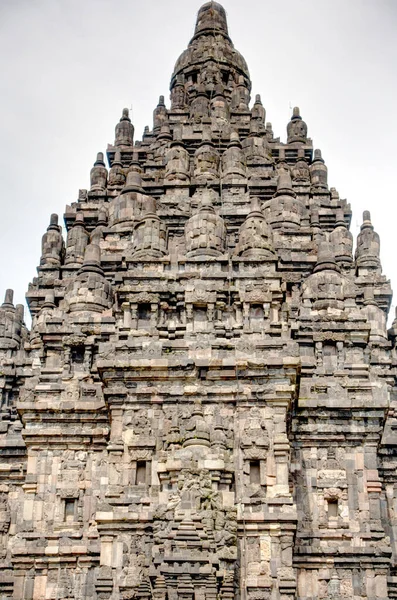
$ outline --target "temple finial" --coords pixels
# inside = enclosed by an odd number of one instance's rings
[[[221,32],[228,35],[227,19],[225,10],[219,3],[211,1],[206,3],[200,8],[198,12],[195,30],[195,35],[202,33],[200,32],[210,31],[218,33]]]

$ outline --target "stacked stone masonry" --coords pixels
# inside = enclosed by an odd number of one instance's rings
[[[90,174],[91,183],[65,211],[66,243],[56,214],[43,237],[40,264],[26,295],[33,321],[29,332],[23,322],[23,306],[14,306],[10,289],[0,310],[0,600],[29,600],[292,600],[397,598],[397,319],[387,332],[386,319],[391,301],[390,283],[381,271],[379,238],[366,211],[354,254],[350,207],[328,183],[327,168],[319,150],[314,150],[298,107],[288,124],[286,144],[274,136],[259,95],[251,106],[251,83],[246,63],[229,39],[225,10],[212,1],[199,10],[194,37],[177,62],[171,79],[169,107],[162,96],[141,141],[134,141],[134,128],[125,108],[116,127],[114,144],[98,155]]]

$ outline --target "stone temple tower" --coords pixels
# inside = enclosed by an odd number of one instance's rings
[[[10,289],[0,309],[0,600],[308,600],[327,599],[384,600],[397,597],[397,319],[387,333],[386,321],[392,289],[381,268],[379,238],[366,211],[353,255],[350,207],[328,183],[327,168],[320,151],[314,149],[298,107],[287,126],[286,144],[274,136],[259,95],[252,101],[249,68],[229,37],[225,9],[211,1],[199,10],[194,36],[177,61],[170,85],[170,103],[161,97],[141,141],[134,141],[134,127],[125,108],[106,154],[99,152],[90,172],[90,190],[80,190],[78,200],[65,208],[65,238],[55,214],[43,236],[40,263],[26,295],[33,321],[29,332],[23,322],[23,306],[14,306]]]

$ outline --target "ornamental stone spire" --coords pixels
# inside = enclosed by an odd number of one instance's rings
[[[193,36],[178,59],[170,83],[170,98],[152,98],[153,123],[136,142],[128,110],[124,109],[106,154],[99,153],[90,173],[90,187],[67,205],[64,215],[66,249],[57,214],[52,215],[38,252],[39,265],[25,295],[33,321],[30,332],[24,324],[22,304],[15,306],[11,289],[0,308],[0,598],[6,600],[78,599],[83,600],[318,600],[334,599],[384,600],[397,597],[396,507],[397,503],[397,319],[386,329],[392,289],[381,268],[379,237],[365,211],[353,261],[350,204],[336,192],[319,150],[314,150],[299,109],[295,107],[284,138],[273,131],[260,96],[251,101],[251,81],[247,65],[230,38],[225,8],[211,1],[199,9]],[[238,27],[249,32],[250,11],[242,12]],[[175,37],[184,37],[175,24]]]

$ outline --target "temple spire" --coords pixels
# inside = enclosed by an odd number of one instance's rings
[[[225,10],[219,3],[211,1],[211,2],[206,3],[200,8],[198,12],[195,30],[195,36],[208,31],[209,30],[215,33],[221,33],[228,35],[227,19]]]

